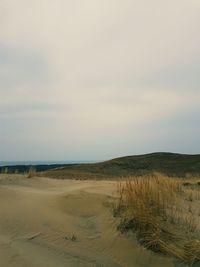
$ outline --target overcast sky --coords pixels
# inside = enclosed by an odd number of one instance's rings
[[[119,156],[160,151],[167,151],[185,153],[200,153],[200,11],[200,0],[192,0],[90,0],[0,0],[0,160],[101,160]]]

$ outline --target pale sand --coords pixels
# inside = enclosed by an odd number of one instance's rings
[[[0,266],[39,267],[85,267],[96,266],[115,267],[119,266],[126,267],[167,267],[176,266],[174,260],[154,253],[145,249],[139,245],[133,235],[126,236],[121,234],[116,230],[117,224],[117,219],[113,217],[111,209],[107,203],[116,191],[116,182],[104,181],[88,181],[56,180],[45,178],[34,178],[28,179],[24,176],[16,175],[0,175]],[[71,240],[72,235],[76,237],[75,241]]]

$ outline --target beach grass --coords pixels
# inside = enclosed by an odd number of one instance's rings
[[[198,186],[189,189],[183,185],[183,180],[169,177],[157,173],[155,174],[143,177],[129,177],[126,181],[119,182],[118,189],[119,196],[117,201],[114,206],[114,215],[120,217],[120,222],[118,228],[122,233],[130,231],[136,233],[139,243],[145,247],[155,252],[175,257],[192,266],[195,262],[200,260],[200,252],[199,225],[198,223],[200,214],[198,208],[199,207],[200,193]]]

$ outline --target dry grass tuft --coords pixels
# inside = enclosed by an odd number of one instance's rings
[[[34,167],[30,167],[29,172],[28,170],[27,178],[31,178],[37,175],[35,174],[37,173],[35,168]]]
[[[200,261],[200,241],[198,240],[192,240],[185,244],[184,249],[185,257],[190,264],[192,266],[195,262]]]
[[[190,192],[184,188],[180,179],[166,177],[159,174],[153,174],[155,175],[144,177],[136,177],[130,178],[125,182],[119,183],[118,192],[119,190],[119,199],[114,208],[114,213],[120,217],[119,231],[124,232],[130,230],[135,232],[140,243],[147,248],[151,250],[175,257],[191,265],[195,262],[199,260],[200,252],[200,241],[193,238],[199,234],[198,231],[197,216],[195,213],[195,208],[191,207]],[[194,201],[198,199],[193,191],[192,198]]]
[[[199,200],[200,200],[200,190],[188,189],[183,190],[185,191],[186,195],[186,199],[192,202],[192,201]]]

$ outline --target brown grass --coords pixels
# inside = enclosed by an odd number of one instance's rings
[[[155,175],[144,177],[129,178],[126,182],[121,182],[118,187],[119,195],[119,199],[114,208],[115,215],[120,216],[119,230],[123,232],[130,230],[135,232],[140,243],[147,248],[151,250],[175,257],[187,263],[191,266],[195,262],[200,260],[200,241],[195,238],[199,235],[197,219],[196,208],[190,205],[192,204],[196,205],[195,200],[198,199],[195,189],[185,189],[180,179],[171,178],[156,174]],[[191,190],[193,191],[191,195]]]
[[[35,176],[36,176],[37,173],[35,168],[34,167],[30,167],[30,168],[27,174],[27,178],[31,178]]]

